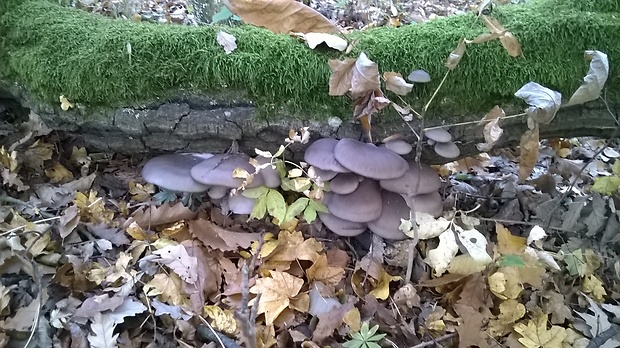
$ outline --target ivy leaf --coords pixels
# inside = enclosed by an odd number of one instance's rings
[[[284,222],[287,208],[284,198],[281,193],[276,190],[270,189],[266,196],[266,204],[268,213],[272,216],[277,219],[280,224]]]

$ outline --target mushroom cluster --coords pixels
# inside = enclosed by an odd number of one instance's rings
[[[441,182],[436,172],[428,166],[412,161],[408,161],[400,156],[408,153],[412,150],[411,145],[401,140],[394,140],[378,146],[351,139],[340,140],[325,138],[314,142],[306,149],[304,160],[312,166],[310,172],[324,180],[329,180],[329,191],[325,195],[324,202],[330,213],[319,213],[318,216],[325,226],[335,233],[344,236],[354,236],[362,233],[368,228],[374,233],[386,239],[405,239],[406,235],[398,229],[402,219],[409,219],[410,209],[438,216],[442,211],[442,202],[439,190]]]
[[[438,155],[449,159],[458,157],[460,155],[460,151],[457,145],[452,141],[452,137],[450,133],[444,129],[438,128],[433,128],[435,129],[430,129],[424,132],[424,135],[428,138],[427,143],[432,146],[434,146],[434,150]]]
[[[255,200],[244,196],[239,193],[229,194],[231,189],[240,187],[245,179],[236,177],[232,174],[240,168],[253,175],[253,179],[247,181],[245,187],[250,188],[261,186],[273,188],[280,186],[280,178],[276,170],[270,166],[266,166],[256,173],[256,169],[250,162],[250,157],[244,154],[181,154],[177,153],[163,155],[153,158],[146,163],[142,170],[142,176],[144,180],[166,190],[185,193],[191,193],[206,192],[212,201],[219,202],[225,211],[230,211],[237,214],[251,214]],[[256,159],[259,164],[265,164],[270,160],[260,157]]]
[[[367,229],[384,238],[397,240],[407,238],[399,229],[401,219],[408,219],[412,210],[438,216],[442,211],[442,202],[439,190],[441,182],[436,172],[428,166],[400,157],[412,151],[411,145],[400,139],[388,141],[379,146],[347,138],[340,140],[325,138],[313,142],[304,153],[304,161],[310,165],[309,173],[316,178],[329,182],[329,192],[325,193],[323,201],[329,212],[317,214],[324,225],[335,233],[344,236],[359,235]],[[250,214],[256,201],[231,190],[243,185],[247,188],[262,186],[273,188],[280,186],[280,178],[277,171],[268,164],[269,158],[257,157],[253,163],[260,165],[261,170],[257,171],[249,156],[242,154],[168,154],[156,157],[148,161],[141,172],[145,180],[167,190],[186,193],[206,192],[212,201],[221,205],[223,210],[238,214]],[[251,181],[234,175],[241,169],[254,176]]]

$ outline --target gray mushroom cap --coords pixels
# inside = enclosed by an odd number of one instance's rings
[[[191,168],[213,155],[211,154],[185,154],[175,153],[158,156],[151,159],[146,163],[141,172],[142,177],[148,182],[167,190],[179,192],[203,192],[207,190],[209,186],[194,180],[191,175]]]
[[[328,170],[324,170],[313,166],[310,166],[308,170],[309,175],[312,177],[316,176],[321,178],[321,180],[326,181],[328,181],[334,178],[338,173],[333,171]]]
[[[280,186],[281,180],[279,174],[277,170],[271,166],[266,166],[268,167],[263,168],[259,171],[259,175],[262,176],[265,186],[269,188],[276,188]],[[265,164],[270,163],[270,159],[258,155],[255,159],[256,159],[258,163],[262,165]]]
[[[402,219],[409,219],[410,215],[410,210],[405,200],[401,195],[390,191],[382,190],[381,194],[383,206],[381,216],[377,219],[368,223],[368,228],[374,233],[386,239],[399,240],[406,239],[407,237],[399,228]]]
[[[378,183],[374,180],[368,179],[364,179],[355,191],[349,194],[344,195],[332,194],[324,202],[330,213],[339,218],[354,222],[366,222],[374,220],[380,216],[382,207],[380,189]]]
[[[354,236],[358,235],[362,233],[366,230],[366,224],[364,223],[354,222],[338,218],[332,214],[328,213],[320,213],[319,211],[318,216],[322,223],[332,232],[341,236]]]
[[[348,172],[350,171],[339,163],[334,157],[334,149],[339,140],[331,138],[323,138],[315,141],[307,148],[304,154],[304,161],[313,166],[325,170],[341,173]]]
[[[459,156],[460,154],[460,150],[456,144],[450,141],[448,142],[436,142],[434,145],[434,149],[437,154],[445,158],[455,158]]]
[[[336,160],[346,168],[353,172],[368,178],[377,179],[389,179],[401,177],[407,171],[408,167],[407,161],[397,154],[385,148],[375,146],[375,145],[348,138],[339,140],[334,149],[334,156]]]
[[[380,146],[384,147],[393,152],[399,155],[404,155],[409,154],[412,150],[413,149],[411,145],[405,141],[401,139],[395,139],[397,140],[393,140],[386,142]]]
[[[441,215],[443,211],[443,204],[441,194],[438,192],[430,192],[432,193],[423,194],[412,197],[415,212],[420,212],[427,213],[435,217],[437,217]]]
[[[210,199],[221,199],[225,197],[228,193],[229,192],[229,188],[228,187],[220,186],[212,186],[212,187],[208,189],[207,193]]]
[[[333,179],[329,181],[329,187],[331,192],[338,194],[349,194],[356,190],[359,185],[360,180],[360,176],[354,173],[341,173],[336,175]]]
[[[424,136],[435,141],[440,143],[443,142],[448,142],[452,140],[452,137],[450,133],[444,129],[440,128],[434,128],[436,129],[431,129],[424,132]]]
[[[256,200],[251,198],[246,197],[241,194],[241,191],[237,191],[234,195],[230,195],[228,198],[228,208],[232,213],[239,214],[251,214],[255,204]]]
[[[418,165],[418,163],[414,161],[409,161],[409,168],[404,175],[398,178],[392,179],[381,180],[380,184],[383,189],[393,192],[410,195],[424,194],[432,192],[438,191],[441,185],[441,181],[437,173],[430,167],[424,164]],[[416,184],[418,186],[416,192]],[[419,186],[417,183],[419,179]]]
[[[431,81],[431,77],[430,76],[426,71],[422,70],[415,70],[410,73],[407,78],[410,82],[419,83],[426,83]]]
[[[233,178],[233,173],[236,168],[242,168],[251,174],[255,172],[254,166],[249,163],[249,156],[242,154],[219,154],[203,161],[191,168],[191,175],[194,180],[206,185],[212,185],[223,186],[231,188],[236,188],[241,186],[244,180],[241,178]],[[260,186],[264,183],[263,178],[259,175],[255,175],[252,182],[246,187],[251,188]]]

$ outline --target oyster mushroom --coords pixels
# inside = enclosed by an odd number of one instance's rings
[[[155,157],[149,160],[142,169],[141,174],[145,181],[158,186],[163,189],[171,191],[188,193],[203,192],[209,189],[208,185],[196,181],[191,175],[191,169],[198,164],[214,155],[210,154],[185,154],[175,153],[173,154],[168,154]]]

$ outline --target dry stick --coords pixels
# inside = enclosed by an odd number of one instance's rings
[[[246,341],[246,348],[256,348],[256,336],[255,323],[258,309],[258,305],[260,301],[261,293],[259,292],[254,300],[255,305],[250,310],[248,305],[249,301],[249,279],[250,269],[253,272],[264,241],[262,234],[260,239],[259,239],[257,248],[249,264],[245,261],[242,267],[242,299],[240,307],[235,313],[235,317],[240,320],[241,331]]]
[[[468,121],[466,122],[456,123],[431,127],[425,128],[424,131],[427,131],[435,129],[441,129],[450,127],[467,125],[480,123],[480,121]],[[503,117],[499,118],[502,120],[527,116],[527,113],[519,113],[521,114],[516,114]]]
[[[537,226],[538,224],[530,222],[502,219],[489,218],[479,217],[475,217],[481,221],[500,222],[498,223],[509,224],[521,225],[532,226]],[[549,227],[549,229],[564,232],[571,232],[575,233],[579,231],[577,231],[572,229],[568,229],[557,227]]]
[[[433,341],[424,342],[408,348],[420,348],[427,347],[438,344],[438,342],[444,341],[456,336],[458,334],[456,333],[450,333],[433,340]]]

